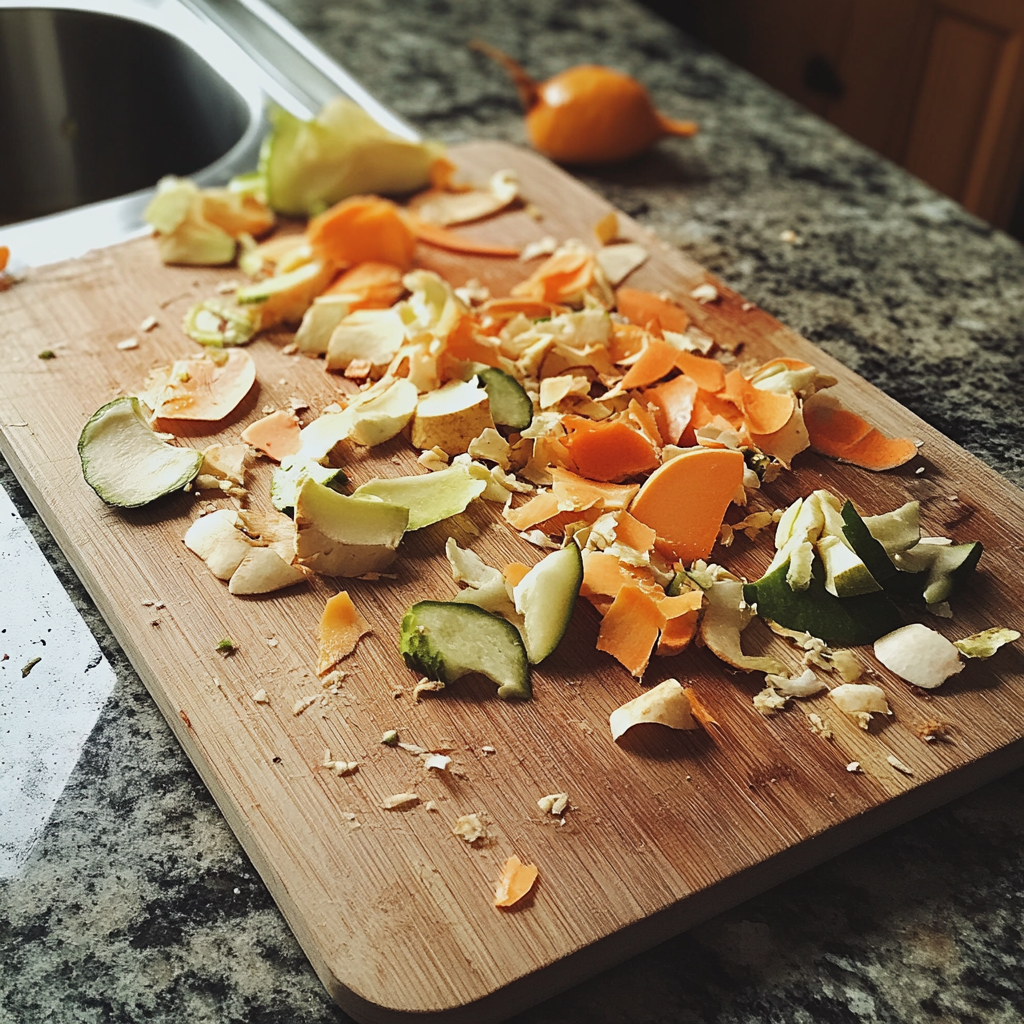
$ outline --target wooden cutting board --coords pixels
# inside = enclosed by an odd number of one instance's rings
[[[731,671],[701,649],[652,662],[645,685],[675,676],[696,687],[718,725],[693,734],[646,726],[613,744],[607,726],[609,711],[641,692],[641,685],[595,647],[598,615],[581,600],[561,648],[534,673],[534,699],[526,704],[497,701],[490,683],[463,679],[440,695],[413,701],[414,676],[398,655],[398,622],[410,603],[456,593],[442,549],[449,534],[493,564],[541,557],[502,522],[497,505],[485,504],[405,539],[394,580],[318,580],[266,598],[234,598],[181,543],[200,506],[187,494],[132,513],[107,508],[81,479],[75,441],[88,415],[117,394],[138,389],[151,368],[195,350],[178,326],[186,310],[235,272],[162,267],[151,240],[139,240],[33,273],[0,298],[0,443],[10,463],[128,654],[268,886],[335,1001],[360,1021],[501,1019],[894,824],[968,790],[1024,761],[1024,659],[1012,646],[927,695],[889,676],[864,651],[895,712],[863,733],[822,695],[765,719],[751,706],[761,678]],[[896,472],[873,474],[804,453],[793,471],[756,496],[751,508],[783,507],[799,494],[824,486],[874,514],[920,498],[927,532],[984,542],[985,554],[976,577],[954,603],[955,620],[930,620],[953,639],[994,624],[1024,629],[1021,606],[1024,509],[1021,492],[887,397],[720,284],[721,301],[700,306],[689,293],[712,276],[620,215],[622,233],[649,246],[651,258],[628,283],[672,294],[747,367],[781,353],[806,359],[840,379],[834,394],[888,432],[922,439],[920,458]],[[587,238],[609,205],[544,160],[501,143],[460,147],[456,158],[475,177],[511,166],[535,210],[509,214],[465,230],[476,237],[519,244],[545,236]],[[248,422],[297,396],[310,404],[306,422],[347,386],[314,361],[282,352],[290,336],[282,333],[249,346],[258,367],[259,393],[216,439],[234,441]],[[374,627],[349,660],[338,691],[324,690],[315,674],[317,626],[325,600],[344,586]],[[463,257],[423,247],[421,262],[459,284],[476,277],[501,295],[527,272],[518,261]],[[535,892],[510,912],[490,904],[502,864],[511,853],[540,866]],[[417,472],[413,451],[400,439],[374,450],[352,450],[351,479]],[[770,536],[715,552],[733,570],[756,578],[770,559]],[[408,744],[451,753],[449,771],[426,770],[414,751],[380,745],[391,728]],[[451,832],[456,818],[471,812],[486,821],[489,837],[472,847]],[[265,507],[271,466],[264,459],[249,472],[252,504]],[[571,808],[562,819],[539,811],[538,798],[567,792]],[[925,743],[917,733],[932,718],[950,723],[949,741]],[[360,763],[357,773],[342,778],[320,767],[326,755]],[[415,792],[420,802],[405,810],[383,810],[385,797]],[[828,741],[810,729],[808,713],[820,715],[833,733]],[[231,658],[215,651],[224,636],[238,646]],[[147,333],[137,326],[152,314],[160,323]],[[797,654],[774,641],[793,665]],[[117,348],[130,335],[138,348]]]

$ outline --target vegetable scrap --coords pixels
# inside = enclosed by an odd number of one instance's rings
[[[495,907],[502,908],[511,907],[525,897],[533,887],[539,875],[538,868],[532,864],[523,864],[516,855],[512,855],[506,860],[494,893],[493,903]]]
[[[371,627],[355,606],[347,591],[341,591],[326,602],[319,629],[319,651],[316,669],[318,676],[324,676],[355,650],[359,640],[371,631]]]
[[[471,46],[500,64],[513,79],[526,115],[527,135],[534,148],[555,161],[574,164],[595,164],[626,160],[638,156],[666,136],[692,136],[699,130],[695,122],[674,120],[658,113],[645,87],[630,76],[606,67],[590,65],[572,67],[541,83],[535,82],[517,62],[490,44],[477,40]]]

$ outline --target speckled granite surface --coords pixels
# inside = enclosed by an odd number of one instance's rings
[[[425,132],[449,141],[482,137],[522,139],[514,94],[500,72],[463,46],[476,34],[520,57],[540,77],[583,59],[615,64],[644,78],[667,113],[700,119],[704,131],[693,141],[673,141],[635,165],[583,176],[585,181],[722,276],[728,283],[870,379],[1016,482],[1024,483],[1024,424],[1018,392],[1024,375],[1024,250],[624,0],[475,2],[275,0],[280,9],[387,103]],[[0,884],[0,1024],[31,1022],[324,1024],[348,1020],[332,1006],[254,872],[129,665],[55,552],[59,572],[96,631],[119,680],[49,825],[19,878]],[[821,1022],[1017,1022],[1024,1018],[1024,771],[1020,771],[875,840],[515,1018],[521,1024],[609,1024]],[[798,243],[780,241],[784,229],[797,232]]]

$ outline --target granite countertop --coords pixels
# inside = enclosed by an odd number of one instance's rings
[[[1024,378],[1024,248],[626,0],[515,0],[499,5],[473,0],[345,0],[275,0],[275,7],[422,132],[449,142],[479,138],[524,139],[515,94],[502,72],[464,45],[477,35],[515,55],[539,78],[583,60],[615,65],[645,80],[664,112],[701,121],[696,139],[668,141],[636,164],[581,175],[583,180],[764,308],[875,383],[1016,483],[1024,484],[1024,423],[1018,391]],[[130,1021],[325,1024],[349,1019],[331,1003],[260,881],[137,677],[3,465],[0,474],[115,670],[116,681],[44,832],[20,872],[0,884],[0,1024]],[[515,1018],[521,1024],[700,1022],[1016,1022],[1024,1018],[1024,812],[1024,770],[1019,770],[815,869]]]

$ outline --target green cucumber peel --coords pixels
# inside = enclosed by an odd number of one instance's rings
[[[401,621],[400,652],[410,668],[447,685],[468,674],[481,674],[498,684],[498,697],[507,700],[531,698],[529,661],[519,632],[511,623],[472,604],[447,602],[423,601],[412,606]]]

